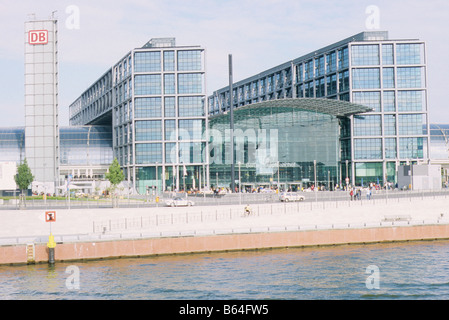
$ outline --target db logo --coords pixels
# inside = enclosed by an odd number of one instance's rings
[[[28,36],[28,41],[30,45],[45,44],[49,43],[48,42],[48,31],[46,30],[30,30]]]

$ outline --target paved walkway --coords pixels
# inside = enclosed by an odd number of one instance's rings
[[[283,203],[251,205],[254,215],[249,217],[242,217],[244,205],[208,206],[169,208],[171,207],[145,208],[86,209],[56,210],[56,221],[52,223],[45,222],[45,210],[21,210],[1,211],[0,236],[0,245],[33,242],[46,242],[51,230],[57,241],[79,241],[91,239],[105,240],[136,237],[191,235],[237,232],[263,232],[270,231],[343,228],[354,228],[391,226],[392,222],[382,222],[386,216],[409,216],[411,221],[395,222],[395,225],[420,224],[449,224],[449,197],[438,197],[361,201]]]

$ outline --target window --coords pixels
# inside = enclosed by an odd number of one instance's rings
[[[394,68],[383,68],[383,87],[389,89],[393,88],[395,87],[394,78]]]
[[[175,58],[174,51],[164,51],[164,71],[175,71]]]
[[[323,76],[325,73],[325,61],[324,56],[322,56],[316,59],[316,77]]]
[[[381,129],[381,115],[368,115],[366,116],[354,116],[354,136],[379,136],[382,134]]]
[[[175,75],[173,74],[165,74],[164,77],[164,94],[175,94]]]
[[[336,71],[336,53],[335,51],[330,53],[326,56],[326,71],[327,73],[331,73]]]
[[[349,71],[346,71],[339,73],[339,91],[341,92],[349,90]]]
[[[179,97],[178,100],[178,113],[179,117],[193,117],[200,116],[198,117],[204,116],[204,108],[203,101],[202,97]]]
[[[395,102],[395,92],[393,91],[384,91],[383,96],[384,97],[383,102],[383,108],[384,112],[394,112],[396,111]]]
[[[388,159],[396,159],[397,157],[397,140],[394,138],[386,138],[385,141],[385,157]]]
[[[338,64],[339,70],[341,70],[349,67],[349,60],[348,53],[348,49],[347,47],[339,50],[338,51]]]
[[[382,55],[383,65],[393,65],[394,63],[393,49],[393,45],[391,44],[385,44],[383,45],[382,46]]]
[[[313,81],[311,82],[309,82],[305,84],[305,97],[309,97],[313,98],[314,96],[314,85]]]
[[[179,120],[179,127],[180,133],[179,131],[180,140],[201,140],[204,130],[205,123],[204,120]]]
[[[397,44],[396,46],[397,62],[398,65],[406,65],[423,64],[424,57],[423,50],[423,45],[421,44]]]
[[[161,54],[158,50],[154,52],[136,52],[134,56],[134,71],[137,72],[157,72],[161,71]]]
[[[354,103],[363,105],[371,108],[376,112],[380,112],[381,110],[381,93],[379,92],[354,92],[353,95],[353,101]]]
[[[173,97],[165,97],[164,100],[164,116],[167,117],[175,117],[176,115],[175,98]]]
[[[317,98],[326,96],[325,95],[325,83],[324,78],[323,78],[316,80],[316,96]]]
[[[394,115],[385,115],[384,118],[384,135],[396,135],[396,116]]]
[[[144,144],[139,144],[141,143],[135,145],[136,157],[136,164],[158,163],[162,163],[162,144],[160,143]]]
[[[312,79],[313,79],[314,75],[314,60],[311,60],[305,63],[305,79],[306,81]]]
[[[420,135],[424,134],[423,124],[425,123],[424,119],[424,115],[420,114],[407,114],[405,115],[399,115],[399,134],[402,135]]]
[[[202,69],[202,62],[201,51],[199,50],[191,50],[187,51],[178,51],[178,71],[201,71]]]
[[[202,92],[202,84],[203,78],[201,74],[179,74],[178,77],[178,93],[181,94],[201,94]]]
[[[423,87],[424,83],[424,75],[423,68],[419,67],[412,67],[408,68],[404,67],[405,68],[398,68],[397,71],[397,80],[398,88],[419,88]]]
[[[382,139],[356,139],[354,140],[355,152],[355,159],[382,159]]]
[[[187,143],[179,143],[179,161],[182,163],[199,163],[203,162],[202,155],[203,155],[203,151],[205,147],[205,144],[200,142],[191,142]]]
[[[177,158],[176,143],[166,143],[165,146],[165,163],[175,163],[177,162]]]
[[[334,73],[333,75],[328,76],[326,80],[327,82],[327,95],[332,95],[337,93],[337,77]]]
[[[165,140],[176,140],[176,120],[165,120]]]
[[[424,138],[400,138],[399,141],[399,154],[400,158],[405,159],[422,159],[424,156]]]
[[[162,140],[162,134],[161,121],[159,120],[153,120],[149,121],[136,121],[135,124],[135,133],[136,141],[157,141]]]
[[[375,89],[380,88],[380,70],[377,68],[368,68],[366,69],[353,69],[353,89]]]
[[[352,48],[352,64],[355,66],[363,66],[365,65],[370,66],[375,65],[379,65],[380,61],[379,60],[379,45],[353,45]]]
[[[425,107],[425,96],[423,91],[398,91],[398,111],[421,111],[426,108]]]
[[[158,75],[136,75],[135,78],[135,94],[138,95],[160,95],[161,93],[161,75],[157,74]]]
[[[135,117],[138,118],[142,118],[161,117],[162,113],[161,108],[162,110],[162,105],[161,107],[162,102],[161,98],[157,97],[158,98],[136,98],[135,101]]]

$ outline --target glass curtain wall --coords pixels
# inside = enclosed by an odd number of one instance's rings
[[[206,143],[205,132],[206,128],[204,56],[204,50],[196,47],[176,47],[172,45],[165,47],[152,47],[137,49],[132,53],[133,59],[133,91],[130,96],[129,112],[134,112],[133,116],[123,117],[129,120],[128,124],[120,122],[115,131],[117,135],[115,153],[121,158],[120,165],[129,167],[129,179],[136,182],[136,189],[140,194],[157,193],[165,190],[192,191],[205,186],[207,178],[203,168],[207,160],[203,155]],[[119,118],[121,108],[117,107],[117,118]],[[124,137],[129,130],[128,139]],[[119,64],[116,70],[121,70]]]
[[[331,115],[289,107],[265,107],[261,108],[240,108],[235,111],[235,157],[236,179],[240,178],[241,188],[249,190],[260,187],[279,187],[283,190],[296,190],[313,186],[333,189],[340,179],[340,119]],[[230,157],[229,115],[221,115],[210,120],[211,137],[210,144],[210,177],[212,186],[229,188],[231,178],[230,173],[231,161]]]

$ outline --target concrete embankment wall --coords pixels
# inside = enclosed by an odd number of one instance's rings
[[[147,256],[158,255],[195,253],[223,251],[248,250],[295,247],[369,243],[426,240],[449,239],[449,225],[440,225],[409,226],[401,227],[386,227],[359,229],[344,229],[263,233],[236,234],[204,236],[158,238],[127,240],[66,243],[58,244],[55,250],[55,261],[71,261],[110,258]],[[23,264],[27,263],[26,245],[21,245],[0,246],[0,264]],[[45,244],[35,244],[35,263],[48,262],[48,249]]]

